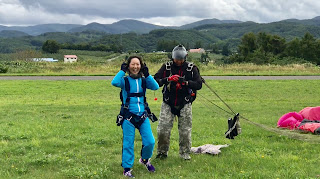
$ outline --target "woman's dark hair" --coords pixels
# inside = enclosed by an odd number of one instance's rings
[[[144,64],[142,58],[143,57],[137,56],[130,56],[129,58],[128,56],[127,63],[128,67],[129,65],[130,64],[132,59],[135,58],[139,59],[141,67],[140,71],[140,73],[142,68],[143,70]]]

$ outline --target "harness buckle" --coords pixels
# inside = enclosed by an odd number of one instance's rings
[[[157,117],[153,114],[155,113],[150,113],[152,114],[148,114],[149,119],[153,122],[154,122],[158,121]]]
[[[166,70],[169,71],[171,70],[171,62],[168,62],[164,65],[166,65]]]
[[[119,114],[117,117],[116,123],[118,127],[119,126],[122,125],[123,121],[123,119],[124,119],[122,115]]]

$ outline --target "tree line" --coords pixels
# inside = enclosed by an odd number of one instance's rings
[[[60,44],[54,40],[48,40],[42,45],[42,49],[44,52],[51,53],[57,53],[60,49],[79,50],[97,51],[116,52],[121,52],[123,51],[123,47],[120,45],[113,44],[109,45],[100,44],[96,45],[92,45],[88,43],[82,43],[76,44],[66,43]]]
[[[250,63],[261,64],[274,63],[278,64],[297,63],[303,63],[308,62],[320,65],[320,41],[307,32],[302,38],[294,38],[293,40],[289,41],[278,35],[274,35],[263,32],[255,33],[251,32],[243,35],[237,48],[235,51],[230,50],[228,43],[223,43],[218,50],[217,44],[211,44],[207,45],[206,50],[215,53],[220,53],[225,56],[222,60],[226,63]],[[66,43],[60,44],[53,40],[48,40],[42,45],[42,50],[49,53],[56,53],[59,49],[82,50],[116,52],[124,52],[123,45],[114,43],[108,44],[98,44],[94,45],[89,43],[80,43],[76,44]],[[190,47],[190,43],[184,43],[174,40],[161,39],[157,41],[156,47],[157,51],[163,51],[170,52],[176,45],[182,43],[188,50]],[[197,40],[196,44],[192,44],[192,47],[203,48],[202,42]]]
[[[284,64],[298,62],[308,62],[320,65],[320,41],[315,38],[308,32],[301,38],[295,38],[292,40],[287,42],[285,38],[275,35],[268,34],[264,32],[260,32],[257,34],[251,32],[244,35],[241,39],[241,41],[238,47],[238,51],[232,55],[228,57],[224,58],[226,63],[241,63],[243,62],[259,64],[273,64],[271,63]]]

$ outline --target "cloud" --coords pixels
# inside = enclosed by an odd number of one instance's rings
[[[320,7],[320,2],[312,0],[219,0],[161,0],[90,0],[92,1],[84,0],[0,0],[0,24],[9,25],[25,25],[51,23],[58,23],[87,24],[92,22],[96,22],[106,24],[112,23],[122,19],[136,19],[151,23],[165,25],[173,25],[177,26],[193,22],[198,20],[216,18],[222,20],[239,20],[244,21],[267,22],[277,21],[290,18],[305,19],[312,18],[319,15],[318,10]]]

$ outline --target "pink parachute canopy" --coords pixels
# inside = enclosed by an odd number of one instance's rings
[[[284,115],[279,119],[277,124],[279,128],[280,127],[285,128],[294,129],[298,128],[298,127],[303,119],[303,116],[301,114],[294,112],[290,112]]]
[[[278,121],[277,125],[278,127],[292,129],[290,130],[299,129],[305,131],[312,132],[312,133],[320,135],[320,106],[316,106],[318,107],[307,107],[300,111],[299,113],[295,112],[290,112],[288,113],[283,115]]]
[[[319,120],[320,122],[320,106],[316,106],[318,107],[307,107],[301,110],[301,111],[298,113],[302,115],[304,119],[306,119],[314,121],[318,121]]]

